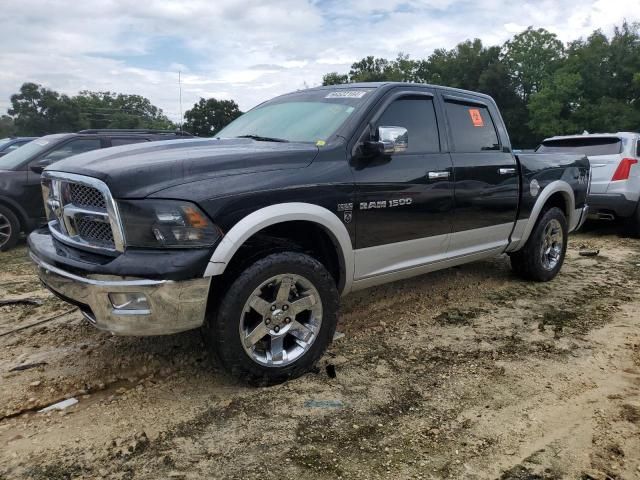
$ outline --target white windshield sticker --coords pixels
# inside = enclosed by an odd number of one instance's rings
[[[40,140],[36,140],[32,143],[38,144],[36,145],[44,146],[48,144],[50,142],[46,140],[44,140],[38,139]]]
[[[335,91],[330,93],[325,96],[325,98],[361,98],[368,92],[363,90],[341,90]]]

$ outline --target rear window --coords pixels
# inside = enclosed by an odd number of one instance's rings
[[[572,153],[583,154],[588,156],[609,155],[613,155],[621,153],[622,149],[622,143],[620,138],[614,137],[590,137],[585,138],[578,138],[551,140],[543,142],[535,151],[539,153]]]

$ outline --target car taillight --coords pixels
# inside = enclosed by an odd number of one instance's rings
[[[630,175],[630,171],[632,166],[638,163],[638,159],[627,158],[623,158],[617,168],[613,176],[611,181],[628,180]]]

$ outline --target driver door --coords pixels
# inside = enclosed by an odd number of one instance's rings
[[[408,134],[408,147],[405,151],[352,162],[356,184],[357,200],[355,207],[356,223],[355,279],[358,280],[394,272],[428,263],[447,251],[452,225],[453,191],[450,179],[452,175],[452,166],[449,154],[442,151],[440,129],[436,113],[436,97],[426,89],[414,89],[391,94],[374,116],[371,124],[375,133],[380,126],[404,127]]]

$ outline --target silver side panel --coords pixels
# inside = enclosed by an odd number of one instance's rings
[[[484,259],[484,252],[492,252],[487,255],[492,255],[496,252],[501,253],[507,247],[509,235],[513,227],[512,223],[500,225],[407,241],[355,250],[355,282],[372,277],[388,275],[451,260],[455,258],[465,258],[480,253]]]
[[[512,222],[503,224],[453,233],[451,237],[451,242],[448,251],[448,257],[456,257],[468,255],[481,251],[486,251],[495,249],[506,248],[508,244],[508,240],[514,226]]]
[[[383,245],[355,250],[355,280],[373,276],[386,274],[390,272],[411,268],[423,264],[438,261],[446,258],[450,234],[441,235]]]
[[[385,274],[360,279],[353,282],[352,291],[359,290],[420,275],[439,270],[488,258],[491,258],[500,255],[504,250],[503,246],[491,250],[475,252],[475,253],[458,257],[453,257],[440,260],[435,262]]]
[[[223,274],[227,266],[237,251],[252,235],[269,226],[289,221],[308,221],[321,225],[332,237],[338,248],[345,274],[342,284],[342,294],[350,292],[353,279],[354,254],[351,241],[347,229],[343,223],[333,212],[317,205],[299,202],[292,202],[273,205],[257,210],[241,220],[225,235],[213,254],[205,271],[204,278]]]

